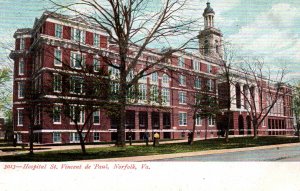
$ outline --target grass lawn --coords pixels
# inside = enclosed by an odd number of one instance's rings
[[[128,146],[124,148],[115,147],[95,148],[87,149],[88,154],[83,155],[79,149],[74,150],[54,151],[39,152],[32,155],[26,154],[22,154],[10,156],[0,156],[0,161],[68,161],[81,160],[94,159],[113,158],[118,157],[141,156],[163,154],[179,153],[188,152],[192,152],[208,150],[227,149],[233,148],[252,147],[266,145],[280,144],[289,143],[293,143],[297,142],[297,138],[281,137],[260,137],[254,140],[252,137],[243,137],[239,138],[231,138],[229,142],[225,144],[224,139],[211,139],[207,140],[195,141],[192,146],[188,145],[187,142],[183,143],[169,144],[162,144],[154,148],[150,143],[149,146]]]

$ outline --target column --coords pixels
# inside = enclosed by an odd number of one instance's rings
[[[163,128],[163,112],[159,112],[159,126],[160,130],[164,129]],[[161,132],[160,135],[160,139],[163,139],[163,133]]]
[[[152,125],[151,112],[148,111],[147,114],[148,120],[147,118],[148,122],[148,128],[149,136],[150,134],[149,140],[151,140],[153,135],[152,134]]]
[[[135,111],[135,130],[138,131],[139,129],[139,111]],[[135,140],[139,140],[140,139],[139,132],[135,132]]]

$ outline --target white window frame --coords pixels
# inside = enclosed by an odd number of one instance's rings
[[[139,84],[139,100],[142,101],[147,101],[147,85],[145,84]]]
[[[100,142],[100,132],[94,132],[93,135],[93,142]],[[96,139],[94,138],[98,137],[98,139]],[[97,136],[96,135],[97,133]]]
[[[186,86],[186,76],[181,74],[179,76],[179,85],[182,86]]]
[[[70,62],[71,68],[72,68],[80,70],[84,68],[85,68],[86,60],[86,55],[84,53],[76,52],[71,52],[70,57]],[[79,64],[79,66],[76,65]]]
[[[93,71],[95,72],[99,72],[100,70],[100,63],[101,65],[99,58],[96,56],[94,56],[93,59]]]
[[[56,48],[55,50],[54,48],[54,66],[62,66],[62,50],[60,48]],[[59,58],[58,56],[59,53]]]
[[[25,72],[24,68],[25,70],[25,63],[23,58],[20,58],[19,63],[19,70],[18,74],[20,75],[24,75],[24,70]]]
[[[155,72],[151,74],[151,82],[156,83],[158,82],[158,74],[159,73]]]
[[[25,48],[25,38],[20,38],[20,50],[24,50]]]
[[[25,82],[23,81],[19,82],[18,83],[18,97],[19,99],[23,99],[25,96],[25,91],[24,93],[25,89]]]
[[[70,79],[70,93],[75,94],[83,94],[83,85],[84,81],[82,77],[75,76],[71,76]],[[80,92],[75,92],[77,83],[80,83]]]
[[[100,34],[94,33],[93,34],[93,46],[100,47]],[[95,40],[96,39],[98,40]]]
[[[197,77],[195,79],[194,85],[195,89],[201,89],[201,84],[202,86],[201,82],[201,78]],[[197,85],[198,83],[199,87]]]
[[[100,110],[97,110],[93,112],[93,124],[96,125],[100,125]],[[95,120],[94,120],[96,116],[99,118],[99,122],[97,123],[95,123]],[[96,114],[98,115],[95,115]]]
[[[70,117],[73,118],[73,117],[75,114],[75,107],[80,107],[81,109],[79,115],[79,121],[76,123],[79,125],[83,125],[85,121],[85,114],[84,107],[82,106],[77,106],[71,105],[70,108],[71,106],[70,110],[71,114],[70,112]],[[74,125],[75,124],[73,119],[71,119],[70,120],[70,124]]]
[[[62,108],[61,110],[61,105],[55,104],[53,108],[53,124],[61,124],[61,114]],[[59,116],[59,121],[55,121],[55,113],[57,108],[58,108]]]
[[[179,57],[178,60],[178,67],[183,68],[185,68],[185,61],[184,57]]]
[[[17,126],[23,126],[24,122],[24,112],[23,114],[24,108],[17,108]]]
[[[208,73],[212,73],[212,68],[211,64],[207,64],[207,71]]]
[[[59,38],[63,38],[63,25],[57,24],[55,24],[55,37]],[[61,35],[58,35],[59,34]]]
[[[213,91],[213,80],[212,79],[208,79],[207,82],[208,89],[209,91]]]
[[[179,126],[187,126],[187,113],[185,112],[179,112]]]
[[[213,116],[209,116],[208,119],[208,126],[215,126],[215,118]]]
[[[53,143],[61,143],[61,133],[59,132],[53,132]]]
[[[200,62],[197,60],[193,60],[193,70],[199,72],[200,70]]]
[[[178,94],[178,99],[179,97],[178,101],[179,99],[179,104],[186,104],[187,102],[186,103],[187,99],[186,101],[187,97],[185,96],[187,96],[185,91],[179,91]]]
[[[53,73],[53,91],[57,93],[61,93],[62,91],[62,76],[59,74],[55,73],[54,75]]]
[[[74,132],[70,133],[70,138],[69,136],[70,142],[71,143],[79,143],[80,141],[79,134],[77,132]],[[83,139],[85,139],[85,133],[82,133]]]
[[[72,40],[78,42],[83,43],[81,44],[85,44],[86,34],[86,32],[80,29],[76,28],[72,28]],[[79,32],[78,34],[76,33]]]
[[[157,85],[153,85],[151,88],[151,101],[157,103],[158,103],[159,99],[158,101],[159,95],[159,90]]]
[[[162,88],[162,102],[168,105],[170,102],[170,89],[166,88]]]
[[[202,126],[202,119],[200,115],[201,114],[196,114],[196,126]]]
[[[169,76],[167,74],[163,74],[162,81],[163,84],[165,85],[169,85]]]

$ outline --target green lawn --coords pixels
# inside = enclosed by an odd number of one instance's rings
[[[94,159],[113,158],[118,157],[141,156],[163,154],[179,153],[188,152],[192,152],[208,150],[227,149],[232,148],[253,147],[257,146],[278,144],[289,143],[293,143],[297,142],[297,138],[279,137],[260,137],[254,140],[252,137],[245,137],[241,138],[231,138],[229,143],[225,143],[223,139],[213,139],[207,140],[197,141],[191,146],[186,143],[166,144],[162,144],[154,148],[150,143],[149,146],[128,146],[124,148],[115,147],[95,148],[87,149],[88,154],[83,155],[79,149],[74,150],[54,151],[40,152],[33,155],[26,154],[22,154],[11,156],[0,156],[0,161],[70,161],[79,160]]]

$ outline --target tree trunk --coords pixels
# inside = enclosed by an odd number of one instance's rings
[[[194,111],[193,118],[193,127],[192,132],[190,136],[191,136],[190,139],[189,144],[192,145],[194,141],[194,137],[196,125],[196,115],[197,115]]]
[[[34,154],[33,147],[33,126],[31,126],[30,129],[30,139],[29,137],[30,141],[30,149],[29,147],[30,154]]]
[[[79,132],[80,143],[82,152],[84,154],[86,154],[86,151],[84,139],[82,135],[82,132]]]
[[[208,126],[208,118],[206,118],[205,122],[206,120],[205,124],[206,122],[205,127],[205,140],[207,140],[207,136]]]
[[[257,127],[258,124],[256,119],[253,119],[253,123],[254,133],[254,139],[257,139],[258,137],[258,125]]]
[[[228,110],[226,116],[227,114],[227,122],[226,131],[225,135],[226,133],[225,138],[225,142],[228,143],[229,141],[229,136],[230,122],[230,113]]]

